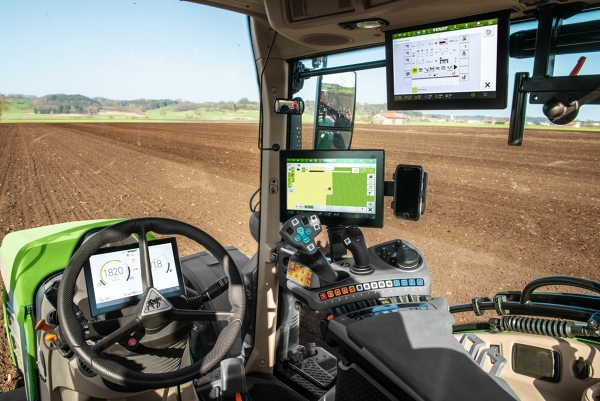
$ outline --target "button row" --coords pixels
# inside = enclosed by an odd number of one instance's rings
[[[338,288],[319,293],[319,296],[322,301],[333,298],[358,292],[381,289],[400,287],[409,287],[424,286],[424,280],[420,277],[415,279],[398,279],[373,282],[357,284]]]

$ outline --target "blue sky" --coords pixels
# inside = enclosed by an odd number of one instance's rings
[[[253,99],[258,100],[257,85],[245,16],[178,0],[83,0],[57,1],[57,0],[0,1],[0,92],[28,94],[40,96],[52,93],[82,94],[90,97],[101,96],[115,99],[158,98],[184,99],[194,101]]]
[[[24,0],[20,1],[1,1],[0,6],[0,94],[19,93],[40,96],[52,93],[80,94],[92,97],[100,96],[114,99],[163,98],[202,101],[237,100],[243,97],[258,101],[258,92],[246,16],[177,0]],[[358,87],[357,98],[358,102],[385,103],[385,75],[383,69],[358,72]],[[573,67],[580,55],[559,56],[554,75],[567,75]],[[511,61],[509,100],[512,93],[512,77],[515,71],[531,71],[532,59]],[[600,58],[596,55],[587,55],[588,59],[581,74],[600,73]],[[580,113],[580,119],[600,119],[599,106],[585,106]],[[528,105],[528,116],[542,116],[540,105]],[[382,48],[372,50],[369,59],[381,59],[385,54]],[[485,115],[508,116],[508,110],[480,112]],[[305,99],[312,99],[315,93],[314,89],[302,91]],[[314,86],[315,78],[307,81],[307,89]],[[477,111],[455,112],[455,114],[477,114]],[[571,22],[577,22],[580,17],[574,17]]]

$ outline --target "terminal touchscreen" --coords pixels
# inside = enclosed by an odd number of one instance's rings
[[[461,109],[505,109],[507,100],[508,66],[509,14],[507,10],[498,13],[475,16],[423,26],[386,31],[387,93],[389,110],[438,110]]]
[[[286,189],[281,191],[280,218],[283,223],[296,214],[304,212],[315,212],[323,225],[354,225],[366,227],[383,227],[384,150],[351,150],[329,151],[295,150],[294,151],[280,151],[280,178]]]
[[[103,248],[90,257],[84,268],[91,314],[93,316],[136,304],[143,294],[139,248],[137,244]],[[158,240],[148,241],[152,275],[154,287],[165,297],[170,297],[184,294],[183,283],[175,238],[167,238]]]

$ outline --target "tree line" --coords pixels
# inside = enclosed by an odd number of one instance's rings
[[[91,98],[81,95],[52,94],[37,98],[24,95],[10,95],[9,98],[18,99],[33,99],[31,105],[35,114],[96,114],[100,111],[130,112],[140,114],[148,110],[161,109],[170,105],[174,112],[195,112],[199,114],[201,110],[214,111],[259,110],[259,102],[249,100],[245,96],[237,101],[201,102],[193,102],[180,100],[160,99],[115,100],[102,97]]]

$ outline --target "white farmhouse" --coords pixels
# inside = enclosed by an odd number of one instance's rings
[[[390,112],[380,112],[372,118],[373,124],[388,125],[402,125],[407,123],[408,117],[402,113]]]

